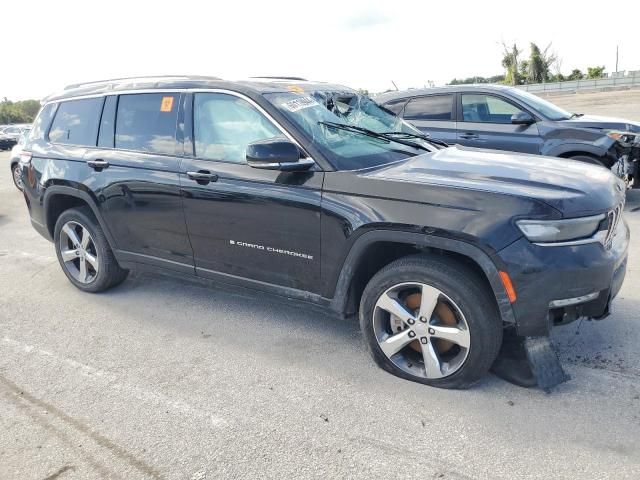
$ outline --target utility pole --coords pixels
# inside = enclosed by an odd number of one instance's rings
[[[618,67],[619,51],[619,47],[617,44],[616,49],[616,66],[615,71],[618,72]]]

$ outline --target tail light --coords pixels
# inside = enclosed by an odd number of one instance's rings
[[[23,164],[29,164],[31,161],[32,157],[32,153],[30,152],[26,152],[22,151],[20,155],[20,162]]]

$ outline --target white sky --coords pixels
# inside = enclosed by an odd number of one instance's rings
[[[116,77],[151,74],[200,74],[235,79],[258,75],[287,75],[334,82],[375,92],[392,88],[391,79],[401,88],[424,86],[429,80],[441,85],[456,77],[501,74],[502,40],[527,49],[531,40],[544,48],[549,42],[562,59],[562,72],[604,64],[609,72],[615,69],[615,45],[620,44],[620,70],[640,69],[640,53],[634,19],[615,9],[608,11],[592,1],[537,0],[533,2],[516,1],[409,1],[323,0],[319,2],[274,0],[217,2],[173,1],[85,1],[33,0],[28,2],[8,1],[2,5],[1,35],[5,54],[0,75],[0,96],[12,99],[39,98],[70,83]]]

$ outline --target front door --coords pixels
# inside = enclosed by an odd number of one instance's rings
[[[460,103],[457,127],[457,143],[468,146],[490,149],[494,149],[536,154],[540,154],[541,141],[536,123],[528,125],[516,125],[511,123],[511,116],[515,113],[520,112],[521,108],[501,97],[495,95],[480,93],[463,93],[459,95]]]
[[[320,207],[323,172],[316,170],[304,172],[286,172],[256,169],[246,164],[245,155],[247,145],[254,141],[283,135],[283,130],[256,104],[246,97],[228,91],[195,93],[187,101],[185,120],[185,158],[182,163],[180,175],[186,222],[193,250],[197,275],[215,278],[222,276],[231,279],[239,277],[263,283],[310,291],[318,290],[320,271]]]

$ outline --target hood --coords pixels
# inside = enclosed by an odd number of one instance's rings
[[[625,194],[624,183],[605,168],[572,160],[458,146],[454,146],[431,153],[417,156],[403,162],[396,163],[371,171],[365,175],[375,178],[416,184],[448,186],[530,198],[544,202],[568,217],[586,215],[603,212],[610,209],[623,200]]]
[[[564,124],[569,124],[578,128],[590,128],[604,130],[616,130],[629,132],[640,133],[640,123],[618,118],[600,116],[590,115],[583,115],[583,116],[561,121]]]

